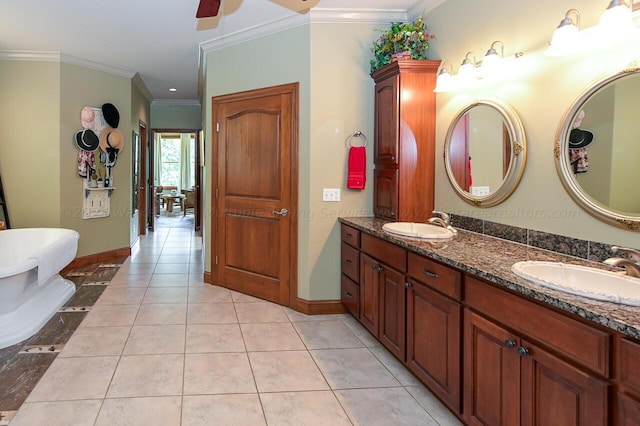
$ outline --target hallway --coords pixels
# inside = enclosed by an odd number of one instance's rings
[[[156,231],[141,238],[139,246],[106,284],[105,289],[10,423],[14,426],[43,425],[305,425],[454,425],[459,423],[441,404],[349,315],[308,316],[280,306],[203,282],[202,240],[193,234],[189,219],[182,216],[158,220]]]

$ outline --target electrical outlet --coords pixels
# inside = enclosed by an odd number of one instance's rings
[[[338,188],[323,188],[323,201],[334,202],[339,202],[340,200],[340,189]]]

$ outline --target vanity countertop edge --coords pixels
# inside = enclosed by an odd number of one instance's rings
[[[575,264],[611,270],[606,265],[533,247],[518,243],[459,229],[457,234],[453,239],[446,241],[434,241],[420,240],[392,235],[382,230],[382,226],[390,221],[371,217],[340,217],[338,222],[402,247],[410,251],[450,266],[469,274],[580,317],[633,338],[640,339],[640,307],[619,304],[594,300],[549,289],[523,279],[512,272],[510,267],[515,263],[521,261],[549,261]]]

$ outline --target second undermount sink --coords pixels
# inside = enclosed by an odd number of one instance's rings
[[[445,240],[450,239],[454,236],[454,232],[446,228],[426,223],[400,222],[395,222],[393,223],[387,223],[382,226],[383,230],[392,234],[406,237],[415,238],[435,240]]]
[[[516,275],[543,286],[593,299],[606,301],[635,306],[640,306],[640,279],[618,273],[582,266],[555,262],[535,261],[525,261],[512,264],[512,270]]]

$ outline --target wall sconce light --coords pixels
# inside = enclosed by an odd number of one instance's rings
[[[481,74],[483,78],[491,78],[496,77],[500,74],[502,62],[504,55],[504,43],[498,40],[493,42],[484,57],[481,64],[480,69]],[[501,48],[499,55],[495,47],[499,43]]]
[[[445,92],[452,89],[453,83],[453,69],[451,61],[444,61],[440,66],[436,81],[436,86],[434,92],[438,93]],[[449,65],[449,70],[447,70],[447,65]]]
[[[576,44],[579,32],[580,16],[578,10],[574,9],[568,10],[553,34],[549,49],[544,54],[548,56],[561,56],[569,54],[576,48]]]
[[[602,14],[598,26],[603,35],[610,37],[615,37],[633,31],[632,8],[623,0],[611,0],[606,10]]]
[[[475,53],[471,51],[468,51],[459,69],[457,74],[460,84],[467,86],[473,85],[477,78],[477,67]],[[472,60],[470,59],[470,55],[474,59]]]
[[[570,9],[554,33],[549,48],[544,54],[548,56],[562,56],[575,53],[591,51],[612,46],[623,41],[631,42],[631,37],[636,37],[640,33],[633,23],[633,1],[630,7],[625,0],[611,0],[607,8],[601,16],[598,26],[583,30],[579,29],[580,13],[575,9]]]

